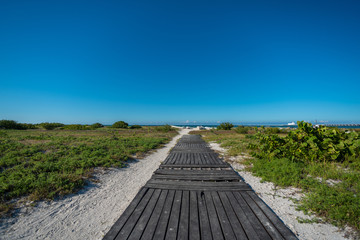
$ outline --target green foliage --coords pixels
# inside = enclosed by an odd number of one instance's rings
[[[244,134],[248,134],[249,132],[252,128],[250,127],[239,125],[239,126],[235,128],[235,130],[237,133]]]
[[[139,125],[134,125],[130,126],[130,129],[138,129],[143,128]]]
[[[119,121],[115,122],[112,126],[112,128],[128,128],[128,123],[127,123],[123,121]]]
[[[90,129],[95,129],[104,127],[104,125],[100,123],[95,123],[90,126],[92,128]]]
[[[15,122],[17,121],[9,120],[0,120],[0,129],[15,129],[22,130],[26,129],[25,125]]]
[[[69,125],[65,125],[64,124],[63,129],[70,130],[90,130],[91,128],[91,127],[87,125],[75,124],[71,124]]]
[[[157,131],[162,132],[167,132],[174,131],[176,130],[169,125],[167,124],[162,126],[157,126],[156,129]]]
[[[135,154],[141,154],[158,147],[167,142],[177,133],[175,132],[167,133],[159,132],[153,127],[146,127],[146,129],[118,129],[79,131],[48,131],[45,133],[41,130],[28,131],[8,130],[1,130],[0,136],[0,212],[6,212],[9,208],[10,200],[16,198],[23,196],[28,196],[30,200],[35,200],[47,198],[51,199],[58,195],[62,195],[76,191],[83,186],[95,167],[108,167],[115,166],[120,167],[124,166],[127,159]]]
[[[227,155],[247,155],[251,150],[253,158],[246,157],[242,160],[255,175],[261,177],[263,181],[270,181],[279,186],[294,186],[300,188],[304,191],[305,197],[300,200],[298,208],[307,213],[315,214],[325,220],[339,226],[351,226],[360,233],[360,165],[359,142],[359,132],[342,130],[322,126],[316,127],[304,122],[298,122],[298,128],[287,133],[283,130],[275,130],[263,127],[248,130],[256,134],[243,135],[238,133],[244,131],[242,127],[233,131],[217,131],[216,134],[210,131],[202,133],[207,141],[218,141],[222,147],[228,148]]]
[[[224,122],[226,123],[222,123],[216,128],[219,130],[231,130],[234,126],[234,125],[228,122]]]
[[[61,123],[55,123],[43,122],[45,123],[41,123],[40,126],[47,130],[54,130],[55,128],[62,127],[65,125]]]
[[[273,134],[265,135],[267,134],[258,134],[257,136],[260,141],[258,147],[260,151],[259,153],[255,153],[254,156],[261,158],[268,157],[266,156],[281,158],[285,157],[290,159],[293,161],[310,162],[317,161],[335,161],[340,162],[345,160],[349,156],[353,156],[360,157],[360,135],[355,132],[345,133],[347,132],[334,128],[328,128],[324,126],[314,127],[309,123],[303,122],[298,122],[298,129],[290,132],[287,137],[283,138]]]

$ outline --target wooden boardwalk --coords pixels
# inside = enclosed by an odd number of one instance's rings
[[[221,239],[298,239],[273,212],[254,192],[230,166],[226,163],[197,135],[185,135],[179,141],[162,164],[159,169],[154,172],[153,176],[139,192],[124,212],[106,235],[103,240],[126,239],[202,239],[206,240]]]

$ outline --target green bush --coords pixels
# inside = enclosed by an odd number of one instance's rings
[[[100,123],[95,123],[90,126],[93,130],[94,129],[100,128],[104,127],[104,125]]]
[[[298,122],[298,129],[290,132],[284,139],[275,134],[264,134],[258,133],[257,137],[260,141],[258,147],[261,151],[258,153],[254,153],[254,156],[261,158],[269,157],[288,158],[293,161],[308,162],[321,161],[326,162],[331,161],[342,162],[349,157],[360,157],[360,134],[353,132],[347,133],[335,128],[328,128],[324,126],[314,127],[310,123],[302,122]]]
[[[0,129],[15,129],[22,130],[26,129],[26,126],[22,124],[15,122],[17,121],[9,120],[0,120]]]
[[[235,128],[235,130],[237,133],[244,134],[248,134],[250,129],[251,129],[251,127],[247,127],[240,125],[239,126]]]
[[[234,126],[234,125],[228,122],[224,122],[226,123],[222,123],[216,128],[219,130],[231,130]]]
[[[69,124],[71,125],[66,125],[62,128],[69,130],[90,130],[90,127],[88,125],[74,124]]]
[[[130,126],[130,129],[138,129],[143,128],[139,125],[134,125]]]
[[[127,123],[123,121],[119,121],[115,122],[112,126],[112,128],[128,128],[128,123]]]
[[[59,127],[63,127],[65,125],[61,123],[55,123],[43,122],[45,123],[41,123],[40,126],[47,130],[52,130]]]
[[[158,131],[164,132],[168,132],[174,130],[176,130],[169,125],[167,124],[162,126],[157,126],[156,129]]]

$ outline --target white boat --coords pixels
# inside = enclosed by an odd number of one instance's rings
[[[293,126],[297,124],[294,122],[289,123],[287,125],[289,126]]]

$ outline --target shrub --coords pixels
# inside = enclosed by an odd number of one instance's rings
[[[23,125],[13,120],[1,120],[0,123],[0,129],[14,129],[23,130],[27,128]]]
[[[76,124],[69,124],[71,125],[66,125],[65,124],[64,129],[71,130],[90,130],[90,127],[86,125]]]
[[[46,123],[41,123],[40,126],[47,130],[52,130],[59,127],[63,127],[65,125],[61,123],[52,123],[44,122]]]
[[[231,130],[234,126],[234,125],[228,122],[224,122],[226,123],[222,123],[216,128],[219,130]]]
[[[100,123],[95,123],[91,125],[91,128],[94,129],[100,128],[104,127],[104,125]]]
[[[133,125],[129,128],[132,129],[138,129],[143,128],[139,125]]]
[[[281,132],[281,130],[279,128],[275,127],[266,127],[265,129],[265,133],[270,134],[276,134]]]
[[[164,132],[168,132],[173,130],[175,129],[171,127],[171,126],[167,124],[165,125],[156,127],[156,130],[159,131]]]
[[[112,126],[112,128],[128,128],[128,123],[127,123],[123,121],[119,121],[115,122]]]
[[[235,130],[237,133],[244,134],[248,134],[250,129],[251,129],[251,127],[247,127],[240,125],[239,126],[235,128]]]

